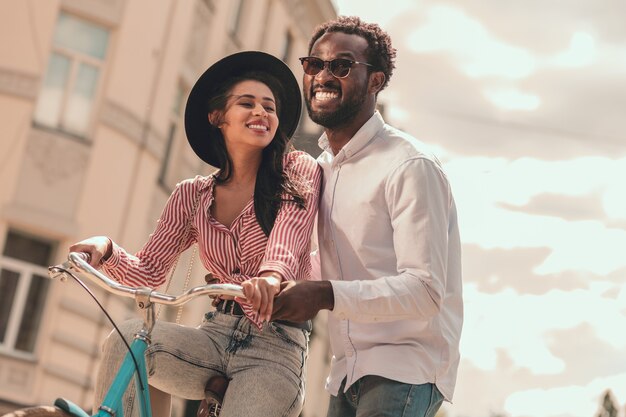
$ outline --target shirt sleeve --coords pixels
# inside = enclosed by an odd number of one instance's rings
[[[321,169],[311,156],[303,152],[293,152],[285,169],[290,178],[303,185],[304,190],[305,208],[301,207],[293,201],[284,201],[278,213],[272,230],[268,238],[264,259],[260,267],[259,273],[270,271],[275,271],[281,274],[284,280],[296,280],[296,275],[300,262],[310,262],[309,257],[312,231],[318,208],[318,203],[321,178]]]
[[[192,229],[188,233],[186,241],[182,242],[196,197],[197,186],[191,179],[178,184],[169,198],[157,223],[157,227],[141,250],[136,255],[131,255],[113,241],[112,254],[102,266],[104,271],[112,277],[122,283],[133,287],[144,286],[152,288],[157,288],[165,282],[167,274],[175,262],[179,254],[188,248],[196,239]]]
[[[451,216],[455,216],[454,205],[449,184],[440,167],[432,161],[424,158],[416,158],[405,162],[387,178],[385,195],[393,232],[393,240],[397,262],[397,275],[381,277],[373,280],[331,281],[335,299],[333,312],[340,317],[362,322],[389,321],[408,319],[428,319],[439,312],[445,292],[448,260],[448,233]]]

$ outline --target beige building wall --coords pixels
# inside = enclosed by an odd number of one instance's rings
[[[45,282],[46,265],[63,262],[69,244],[91,235],[108,235],[131,252],[139,249],[151,231],[172,188],[179,180],[212,171],[191,152],[184,135],[181,117],[186,97],[194,81],[209,65],[225,55],[240,50],[260,49],[285,59],[297,75],[302,74],[297,58],[305,54],[310,34],[316,25],[336,15],[331,0],[58,0],[0,1],[0,219],[0,412],[23,405],[50,404],[61,395],[89,409],[101,342],[111,328],[95,304],[76,283]],[[322,388],[329,362],[323,315],[312,336],[304,417],[324,416],[328,397]],[[133,302],[93,290],[117,321],[136,316]],[[305,115],[296,137],[296,146],[315,153],[319,130]],[[210,301],[196,300],[183,309],[182,323],[197,324]],[[192,253],[185,253],[179,262],[170,291],[181,291]],[[191,285],[201,285],[205,272],[198,261],[191,267]],[[186,403],[179,400],[174,403],[174,416],[183,415]],[[161,318],[174,320],[177,312],[164,310]]]

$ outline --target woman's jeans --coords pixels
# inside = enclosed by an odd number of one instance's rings
[[[443,397],[434,384],[428,383],[417,385],[406,384],[374,375],[370,375],[361,378],[357,381],[344,393],[345,385],[345,378],[341,385],[337,397],[331,395],[327,417],[434,417],[443,402]]]
[[[146,351],[149,384],[160,390],[182,398],[199,400],[204,398],[204,387],[209,378],[220,373],[225,375],[230,381],[222,406],[220,417],[263,416],[298,416],[303,405],[305,369],[309,332],[298,328],[276,323],[264,323],[262,331],[245,317],[228,315],[217,311],[207,313],[204,321],[197,329],[166,322],[157,322],[152,333],[152,343]],[[99,406],[115,375],[127,350],[117,333],[113,331],[105,340],[95,393],[95,409]],[[134,406],[134,387],[131,385],[124,398],[124,416],[138,416],[138,407]],[[142,320],[130,320],[119,327],[130,344],[134,335],[142,326]]]

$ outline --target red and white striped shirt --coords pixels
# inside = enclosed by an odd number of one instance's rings
[[[103,265],[103,270],[113,278],[129,286],[144,286],[156,288],[164,283],[167,275],[180,253],[197,241],[201,263],[221,282],[238,284],[268,271],[277,271],[286,280],[301,280],[310,278],[310,240],[317,210],[321,176],[321,171],[315,160],[309,155],[299,150],[284,155],[284,168],[287,175],[308,188],[304,196],[306,207],[301,209],[295,202],[283,202],[269,236],[265,235],[256,219],[253,198],[249,202],[228,228],[213,218],[210,209],[214,196],[215,174],[205,177],[198,176],[178,184],[169,199],[157,224],[156,230],[152,233],[143,248],[134,257],[113,242],[112,254]],[[181,242],[198,193],[199,202],[185,242]],[[248,305],[242,305],[244,312],[257,325],[261,324]],[[291,200],[291,196],[283,195],[285,199]]]

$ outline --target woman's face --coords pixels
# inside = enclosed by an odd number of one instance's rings
[[[222,117],[222,121],[219,125],[230,153],[237,149],[254,148],[261,150],[270,144],[276,133],[279,123],[274,95],[267,85],[255,80],[244,80],[234,85],[228,97],[225,111]],[[213,113],[210,117],[216,117]]]

